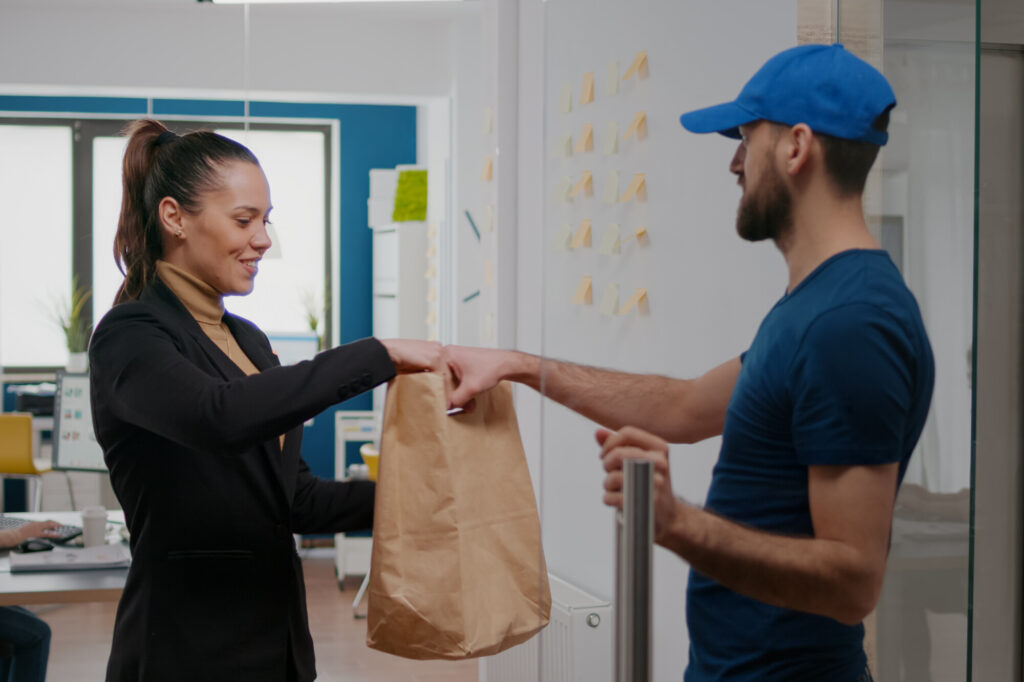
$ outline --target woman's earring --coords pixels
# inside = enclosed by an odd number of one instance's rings
[[[175,232],[175,236],[179,238],[182,238],[183,236],[183,231],[180,229],[179,229]]]

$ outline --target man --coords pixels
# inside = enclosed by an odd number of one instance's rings
[[[459,382],[451,401],[458,406],[502,378],[520,381],[544,393],[610,429],[596,432],[606,472],[604,503],[621,507],[622,460],[648,458],[655,466],[655,540],[691,564],[686,610],[692,647],[685,680],[822,680],[859,682],[871,679],[863,649],[862,619],[875,608],[882,587],[895,495],[928,411],[934,376],[933,358],[917,306],[895,266],[870,233],[863,218],[862,193],[868,172],[887,136],[886,125],[895,98],[883,75],[839,46],[807,45],[785,51],[769,60],[750,80],[735,101],[682,115],[682,126],[694,132],[716,132],[742,140],[729,167],[742,189],[736,229],[748,241],[771,239],[783,255],[790,273],[786,293],[766,316],[747,352],[691,381],[627,374],[545,360],[515,352],[449,347],[449,362]],[[691,506],[673,496],[666,441],[690,443],[718,434],[724,437],[704,509]]]

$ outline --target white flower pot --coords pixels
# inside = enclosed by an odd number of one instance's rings
[[[69,354],[69,356],[66,367],[66,371],[70,373],[83,373],[87,372],[88,366],[88,354],[85,352],[74,352]]]

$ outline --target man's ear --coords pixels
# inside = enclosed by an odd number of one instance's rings
[[[185,237],[184,228],[185,214],[180,205],[173,197],[165,197],[158,203],[158,216],[160,223],[161,229],[165,236],[180,239]]]
[[[792,177],[796,176],[805,168],[811,157],[816,139],[812,131],[806,124],[801,123],[791,127],[784,136],[785,152],[785,157],[784,161],[787,174]]]

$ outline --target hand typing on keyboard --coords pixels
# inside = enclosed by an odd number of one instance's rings
[[[43,538],[61,541],[62,535],[61,531],[62,525],[53,521],[38,521],[36,522],[29,522],[13,527],[0,530],[0,547],[13,547],[30,538]]]

